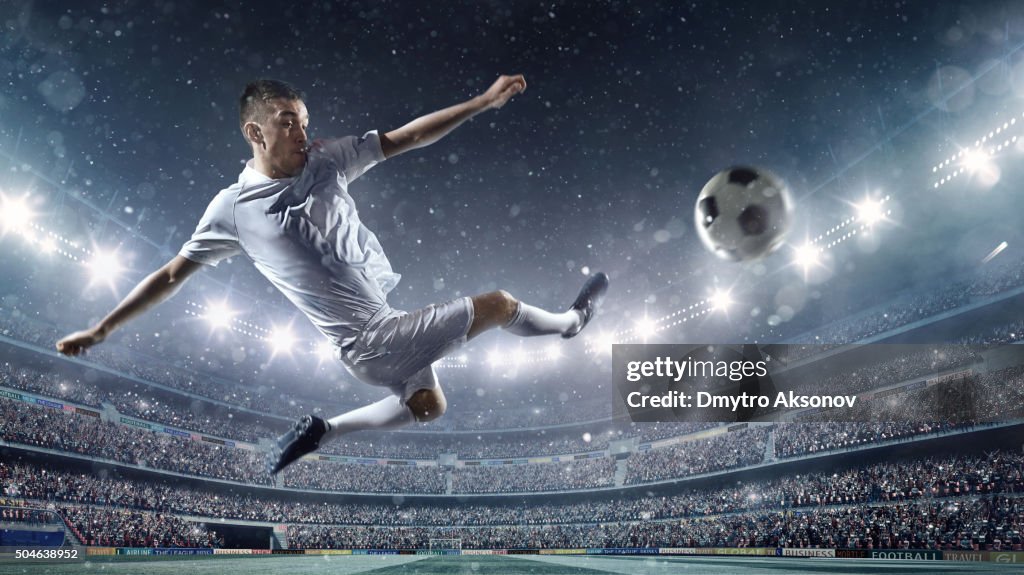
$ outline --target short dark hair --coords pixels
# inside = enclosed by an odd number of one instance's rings
[[[270,109],[268,105],[269,101],[281,98],[291,101],[304,99],[304,94],[286,82],[272,79],[259,79],[247,84],[239,100],[240,128],[244,131],[244,127],[247,122],[253,121],[261,123],[267,120]]]

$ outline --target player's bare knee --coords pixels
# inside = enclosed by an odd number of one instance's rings
[[[519,302],[508,291],[502,290],[497,290],[496,294],[499,300],[499,305],[502,317],[506,322],[511,321],[515,316]]]
[[[435,420],[439,418],[445,414],[447,410],[447,402],[443,392],[436,388],[434,389],[425,389],[415,392],[406,403],[418,422],[427,422]]]
[[[507,326],[515,317],[518,309],[519,303],[511,294],[503,290],[498,290],[473,297],[474,315],[473,322],[467,335],[471,339],[488,329]]]

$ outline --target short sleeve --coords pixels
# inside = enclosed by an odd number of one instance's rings
[[[233,194],[222,193],[217,195],[208,207],[191,238],[184,244],[179,252],[181,256],[198,263],[215,266],[223,259],[236,255],[241,252],[233,217]]]
[[[353,181],[375,165],[385,159],[378,133],[376,130],[365,133],[362,137],[350,136],[316,142],[337,164],[340,170],[349,182]]]

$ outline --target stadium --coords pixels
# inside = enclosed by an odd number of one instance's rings
[[[1024,12],[1002,2],[883,7],[868,3],[788,9],[602,2],[585,11],[572,4],[460,3],[427,9],[414,3],[249,7],[161,1],[84,6],[17,2],[1,7],[0,70],[7,80],[0,109],[0,573],[169,572],[224,573],[1011,573],[1024,562],[1024,262],[1019,175],[1024,141]],[[571,340],[483,334],[433,365],[448,401],[444,417],[395,429],[343,434],[274,475],[268,469],[278,438],[306,413],[329,419],[387,397],[387,390],[362,383],[339,362],[336,349],[239,254],[199,274],[170,299],[78,357],[59,354],[54,343],[101,318],[187,240],[208,202],[248,156],[235,119],[239,91],[253,77],[281,77],[304,87],[315,134],[328,137],[394,125],[486,89],[497,73],[525,73],[531,89],[437,143],[375,168],[350,188],[364,223],[376,232],[402,279],[388,300],[400,310],[501,289],[551,309],[564,309],[586,276],[604,270],[612,287],[590,327]],[[718,411],[634,409],[617,374],[624,356],[727,349],[772,364],[758,391],[792,397],[843,397],[852,402],[724,407]],[[719,170],[746,163],[765,167],[785,178],[795,205],[787,243],[763,259],[728,263],[706,250],[692,228],[698,191]],[[693,384],[700,393],[746,394],[745,381]]]

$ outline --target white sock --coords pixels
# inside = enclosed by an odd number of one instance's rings
[[[514,334],[526,337],[555,334],[562,334],[577,327],[582,320],[581,314],[573,309],[560,313],[553,313],[519,302],[513,319],[503,328]]]
[[[345,413],[328,420],[328,429],[321,442],[329,441],[341,435],[362,430],[388,430],[403,427],[415,422],[415,417],[407,405],[402,402],[399,396],[391,396],[380,401]]]

